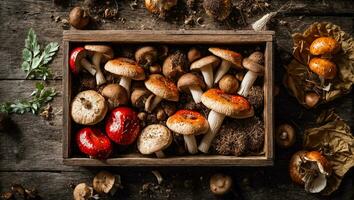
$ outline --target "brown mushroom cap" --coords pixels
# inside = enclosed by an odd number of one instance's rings
[[[113,50],[110,46],[104,45],[85,45],[84,48],[89,51],[95,52],[102,53],[102,54],[105,59],[105,60],[109,60],[113,58],[114,54],[113,55]]]
[[[107,112],[108,108],[104,97],[95,91],[93,90],[87,90],[81,92],[76,95],[72,101],[71,106],[71,114],[72,118],[76,123],[84,125],[93,125],[103,120]]]
[[[242,63],[244,67],[245,68],[260,75],[264,74],[264,55],[262,52],[256,51],[257,52],[253,52],[248,58],[244,58],[242,62]]]
[[[303,179],[304,175],[305,174],[301,173],[301,166],[303,162],[304,157],[306,153],[306,151],[299,151],[292,155],[289,166],[289,169],[290,177],[294,183],[301,185],[304,185],[304,181]]]
[[[239,69],[242,69],[242,63],[241,65],[242,59],[242,55],[236,52],[230,50],[218,48],[209,48],[208,50],[213,54],[219,57],[232,63],[233,64],[232,66]]]
[[[134,80],[144,80],[145,78],[145,76],[144,69],[141,67],[134,61],[130,59],[126,58],[117,58],[115,59],[109,60],[105,65],[105,70],[116,75],[127,77]]]
[[[219,88],[223,91],[227,93],[233,94],[238,92],[237,91],[239,87],[239,83],[235,76],[228,74],[222,77],[219,82]]]
[[[101,93],[108,101],[110,105],[111,106],[116,107],[120,105],[124,105],[128,103],[128,96],[126,90],[121,86],[117,84],[107,84],[103,89]]]
[[[337,73],[337,68],[335,64],[329,60],[328,59],[320,58],[314,57],[316,58],[312,58],[309,63],[309,67],[311,70],[312,71],[321,77],[322,77],[325,79],[332,79],[336,77]]]
[[[204,92],[201,98],[203,104],[210,109],[230,117],[235,118],[245,118],[250,117],[254,115],[254,111],[252,106],[250,104],[247,99],[241,96],[237,95],[233,95],[227,94],[221,90],[219,89],[209,89],[208,91]]]
[[[80,7],[75,7],[70,11],[69,16],[69,21],[70,25],[78,29],[82,29],[86,27],[90,20],[90,18],[88,14],[85,10]]]
[[[215,56],[211,55],[209,56],[208,56],[201,58],[196,61],[193,62],[190,67],[191,70],[194,70],[202,68],[208,65],[212,65],[213,67],[214,68],[220,64],[220,59]]]
[[[151,94],[151,92],[145,88],[137,87],[139,88],[135,88],[132,93],[130,98],[133,106],[139,108],[144,108],[145,103],[147,99]]]
[[[319,37],[312,42],[310,46],[310,53],[313,55],[319,55],[330,54],[334,54],[338,52],[340,48],[339,44],[338,43],[334,38],[328,37]]]
[[[187,71],[189,65],[188,60],[186,55],[180,51],[176,51],[165,59],[163,63],[162,70],[163,75],[168,78],[174,80],[176,80]]]
[[[231,177],[223,174],[214,174],[210,179],[210,189],[212,193],[217,195],[221,195],[225,194],[231,190],[232,184],[233,182]]]
[[[158,124],[153,124],[144,128],[141,133],[137,141],[137,145],[139,152],[146,155],[161,151],[168,147],[172,142],[172,134],[168,128],[162,125]]]
[[[138,49],[135,53],[135,60],[140,64],[151,64],[156,61],[157,57],[157,51],[154,47],[150,46],[146,46]]]
[[[189,110],[180,110],[175,113],[175,114],[168,118],[166,124],[168,128],[175,132],[179,134],[186,135],[195,135],[202,134],[206,133],[209,129],[209,125],[207,120],[204,116],[199,113],[195,111]]]
[[[204,89],[206,86],[203,80],[196,75],[192,73],[187,73],[180,77],[177,83],[177,86],[179,90],[187,91],[190,89],[188,88],[192,86],[201,87],[199,88]]]
[[[188,51],[187,58],[188,56],[188,61],[191,63],[200,58],[201,58],[201,53],[198,49],[194,48],[192,48]]]
[[[114,175],[110,173],[105,171],[101,171],[94,177],[93,182],[93,187],[96,192],[101,193],[105,193],[107,194],[111,192],[115,185],[115,177]]]
[[[74,200],[85,200],[91,198],[93,195],[93,188],[88,186],[86,183],[81,183],[79,184],[75,187],[75,188],[73,192]]]
[[[159,74],[153,74],[149,76],[149,77],[145,82],[145,84],[146,88],[156,95],[164,99],[171,101],[178,101],[179,99],[179,95],[178,90],[175,84],[170,80]]]
[[[278,145],[283,148],[287,148],[291,146],[295,143],[296,138],[296,134],[294,129],[291,125],[287,124],[283,124],[279,126],[276,131],[276,135],[275,138]]]

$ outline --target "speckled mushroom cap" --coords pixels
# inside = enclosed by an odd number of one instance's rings
[[[170,130],[166,127],[162,125],[158,124],[153,124],[144,128],[141,133],[137,141],[137,145],[139,152],[146,155],[154,153],[163,150],[169,146],[172,142],[172,134]]]
[[[183,90],[183,91],[188,90],[189,87],[194,86],[201,87],[199,88],[204,89],[206,86],[203,80],[196,75],[192,73],[187,73],[183,75],[179,78],[179,79],[177,83],[177,87],[180,91]]]
[[[105,65],[105,70],[113,74],[130,78],[134,80],[144,80],[145,78],[145,76],[144,69],[138,65],[135,61],[131,60],[132,59],[124,58],[120,57],[120,58],[113,59],[108,61]]]
[[[314,57],[316,58],[312,58],[309,63],[309,67],[311,70],[312,71],[321,77],[325,78],[326,79],[333,79],[336,77],[337,73],[337,68],[335,64],[331,61],[327,59]]]
[[[93,90],[87,90],[81,92],[76,95],[72,101],[71,106],[71,114],[72,118],[76,123],[84,125],[93,125],[103,120],[107,112],[108,108],[108,107],[103,96]]]
[[[114,54],[113,55],[113,50],[110,46],[102,45],[85,45],[84,48],[89,51],[95,52],[102,53],[103,57],[107,60],[109,60],[113,58]]]
[[[253,108],[246,98],[243,97],[238,95],[231,95],[226,93],[219,89],[210,89],[204,93],[203,94],[201,98],[202,103],[208,108],[217,112],[233,118],[237,118],[239,119],[246,118],[250,117],[254,115],[254,111]]]
[[[149,76],[149,78],[145,81],[145,85],[147,89],[151,91],[155,95],[167,100],[172,101],[178,101],[179,99],[179,93],[176,85],[170,80],[159,74],[153,74]]]
[[[179,110],[173,115],[169,117],[166,123],[169,129],[179,134],[186,135],[194,135],[203,134],[207,132],[209,128],[209,125],[207,120],[204,116],[199,113],[195,111],[189,110]]]
[[[242,68],[242,55],[236,52],[230,50],[218,48],[209,48],[208,50],[213,54],[219,57],[232,63],[235,68],[243,69]]]
[[[196,61],[193,62],[190,67],[191,70],[195,70],[198,69],[203,68],[203,67],[211,64],[213,67],[213,68],[219,65],[220,63],[220,59],[215,56],[211,55],[209,56],[208,56],[201,58]]]

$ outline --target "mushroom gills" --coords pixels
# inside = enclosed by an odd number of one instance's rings
[[[106,81],[106,80],[100,68],[100,64],[102,56],[102,53],[95,52],[92,58],[92,61],[96,68],[96,81],[97,85],[101,85],[107,82]]]
[[[247,97],[250,89],[253,84],[257,78],[258,76],[258,74],[254,72],[250,71],[248,71],[244,77],[244,78],[241,83],[240,90],[239,88],[238,94],[242,96]]]
[[[213,140],[220,128],[225,117],[226,116],[222,114],[211,110],[208,116],[208,120],[210,128],[209,130],[204,136],[198,148],[201,152],[206,153],[207,153]]]
[[[196,139],[194,135],[184,135],[183,138],[184,136],[184,140],[185,142],[189,153],[194,154],[196,154],[198,152]]]
[[[192,95],[193,99],[195,102],[196,103],[200,103],[201,101],[201,97],[203,93],[203,92],[200,87],[196,86],[190,86],[189,88]]]
[[[326,175],[321,173],[320,172],[317,176],[313,175],[311,176],[310,174],[307,178],[306,175],[304,179],[308,179],[306,180],[305,181],[305,190],[311,193],[318,193],[320,192],[326,187],[327,183]]]
[[[148,112],[152,112],[163,99],[164,98],[162,98],[158,96],[154,95],[152,102],[149,106],[145,106],[145,110]],[[146,103],[145,105],[147,105]]]
[[[203,76],[207,86],[209,87],[207,88],[212,88],[213,84],[213,70],[212,65],[208,65],[200,69],[201,72]]]
[[[80,60],[80,63],[84,68],[85,69],[92,75],[95,76],[96,72],[95,66],[88,61],[88,60],[84,58]]]
[[[230,68],[232,64],[232,63],[226,60],[223,60],[218,70],[217,71],[215,76],[214,83],[217,83],[223,76],[224,75],[227,73]]]
[[[119,84],[120,85],[125,88],[129,98],[130,94],[130,91],[131,79],[127,77],[121,76],[121,78]]]

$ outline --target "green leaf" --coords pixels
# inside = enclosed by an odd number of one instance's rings
[[[25,61],[30,62],[32,59],[32,53],[29,49],[25,48],[26,49],[23,49],[22,55],[23,61]]]
[[[31,67],[29,62],[25,61],[24,61],[21,66],[22,70],[26,72],[27,72],[30,70],[30,66]]]
[[[56,51],[58,51],[59,47],[58,43],[54,42],[52,42],[48,44],[45,48],[43,52],[42,51],[43,60],[42,64],[46,64],[50,62],[51,61],[53,56],[55,55]]]

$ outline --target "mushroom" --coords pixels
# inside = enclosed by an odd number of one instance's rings
[[[218,132],[220,128],[225,117],[226,116],[233,117],[231,118],[241,119],[250,117],[254,115],[254,111],[248,100],[241,96],[235,95],[225,94],[222,90],[216,89],[210,89],[204,93],[201,98],[203,104],[211,110],[208,116],[208,120],[210,129],[204,136],[198,148],[202,152],[207,153],[212,141]]]
[[[82,67],[87,70],[90,74],[94,76],[96,73],[96,67],[92,64],[86,59],[87,53],[87,51],[82,47],[77,47],[71,51],[69,63],[69,66],[72,72],[76,75],[80,72]]]
[[[76,95],[72,101],[71,106],[71,115],[73,120],[77,123],[83,125],[93,125],[103,120],[107,112],[108,108],[104,97],[95,91],[93,90],[87,90],[81,92]]]
[[[154,14],[158,14],[160,16],[158,17],[164,18],[167,12],[173,7],[177,4],[177,0],[145,0],[145,5],[148,11]]]
[[[125,89],[121,86],[117,84],[107,84],[103,89],[101,93],[107,100],[109,107],[110,110],[121,105],[126,105],[128,102],[128,97]]]
[[[126,58],[115,58],[117,59],[109,60],[105,65],[105,70],[113,74],[120,76],[120,80],[119,85],[123,86],[126,90],[129,97],[130,91],[131,79],[136,80],[144,80],[145,76],[144,69],[141,67],[134,61],[130,59]]]
[[[69,17],[69,21],[70,25],[76,28],[77,29],[84,29],[88,24],[90,20],[90,18],[86,11],[80,7],[74,7],[70,12]]]
[[[188,67],[188,62],[187,58],[185,54],[180,52],[181,51],[177,51],[169,56],[165,59],[162,68],[162,72],[164,76],[170,79],[175,80],[177,79],[187,71]]]
[[[239,83],[235,76],[228,74],[229,75],[224,75],[219,82],[219,88],[226,93],[232,94],[236,94],[239,86]]]
[[[277,127],[275,138],[278,145],[283,148],[288,148],[292,146],[295,142],[296,140],[296,136],[295,129],[289,124],[283,124]]]
[[[210,190],[213,194],[218,195],[223,195],[231,191],[232,185],[233,185],[233,181],[231,177],[223,174],[217,173],[219,174],[214,174],[210,179]]]
[[[150,105],[145,107],[146,112],[152,112],[159,103],[164,99],[169,101],[173,101],[177,102],[179,99],[179,94],[176,85],[170,80],[159,74],[154,74],[149,76],[149,78],[145,81],[145,85],[148,90],[152,92],[155,96],[152,101]]]
[[[200,58],[201,58],[201,53],[198,49],[194,48],[191,48],[188,52],[187,56],[188,58],[189,63],[191,63]]]
[[[219,65],[220,61],[216,56],[215,56],[209,55],[211,56],[204,57],[193,62],[190,67],[191,70],[200,70],[204,78],[204,80],[208,88],[212,88],[213,84],[213,68]]]
[[[313,92],[310,92],[306,93],[305,97],[305,101],[306,105],[310,108],[312,108],[317,105],[320,99],[320,97],[317,93]]]
[[[101,61],[105,61],[113,58],[113,50],[111,47],[104,45],[85,45],[85,49],[89,51],[94,52],[92,59],[92,63],[96,66],[96,79],[97,85],[101,85],[105,83],[106,81],[104,76],[102,72],[100,67]]]
[[[168,128],[162,125],[158,124],[151,124],[153,125],[149,125],[143,129],[137,141],[137,145],[139,152],[145,155],[147,155],[155,153],[158,158],[162,158],[165,157],[163,150],[167,148],[172,142],[172,138],[173,138],[172,134]]]
[[[187,73],[180,77],[177,83],[178,90],[183,91],[190,91],[190,93],[191,93],[195,103],[200,103],[201,101],[201,96],[203,93],[203,89],[206,87],[203,81],[196,75],[192,73]]]
[[[130,98],[131,100],[132,105],[137,108],[145,108],[145,104],[147,100],[147,99],[151,94],[151,92],[145,88],[137,87],[139,88],[135,88],[132,93]]]
[[[324,79],[333,79],[336,77],[337,73],[337,69],[335,64],[329,60],[324,58],[315,58],[317,57],[310,59],[309,66],[310,70],[317,74],[320,78],[322,84],[324,81]]]
[[[93,196],[93,188],[89,186],[85,183],[79,183],[75,188],[73,192],[74,200],[87,200],[92,198]]]
[[[262,52],[256,51],[251,54],[248,58],[244,58],[242,63],[244,67],[244,68],[248,69],[248,71],[245,75],[241,83],[240,90],[239,88],[238,94],[242,96],[247,97],[250,89],[253,84],[257,78],[258,76],[262,76],[264,73],[264,65],[263,67],[264,60],[264,56]]]
[[[109,194],[112,196],[116,193],[119,188],[121,187],[120,176],[116,176],[106,171],[101,171],[94,177],[93,182],[93,188],[96,192],[100,193]]]
[[[306,151],[299,151],[294,154],[293,155],[290,161],[289,166],[289,171],[290,177],[294,183],[298,184],[299,185],[304,185],[303,177],[304,175],[302,170],[301,169],[302,162],[303,162]]]
[[[195,140],[195,135],[203,134],[207,132],[209,129],[209,125],[207,119],[199,113],[195,111],[189,110],[180,110],[175,113],[175,114],[168,118],[166,124],[169,129],[178,134],[179,134],[183,135],[187,148],[189,152],[189,153],[194,154],[198,152],[196,138]]]
[[[137,63],[143,66],[149,66],[154,63],[157,59],[157,54],[158,54],[157,50],[153,47],[149,46],[145,46],[138,49],[135,53],[135,59]]]
[[[225,20],[229,16],[231,12],[232,6],[231,0],[204,0],[203,5],[204,8],[208,16],[209,16],[219,21],[221,21]]]
[[[221,65],[220,66],[217,71],[215,76],[214,83],[216,83],[221,79],[223,75],[227,73],[231,66],[232,67],[239,69],[242,69],[242,63],[241,65],[242,58],[241,54],[238,53],[230,50],[218,48],[209,48],[208,50],[213,54],[216,56],[217,56],[222,59]]]
[[[160,65],[158,64],[154,64],[150,66],[149,69],[150,73],[153,74],[157,74],[161,73],[162,70]]]
[[[334,38],[328,37],[319,37],[312,42],[310,46],[310,53],[313,55],[329,55],[337,53],[340,49],[340,47],[338,43]]]

